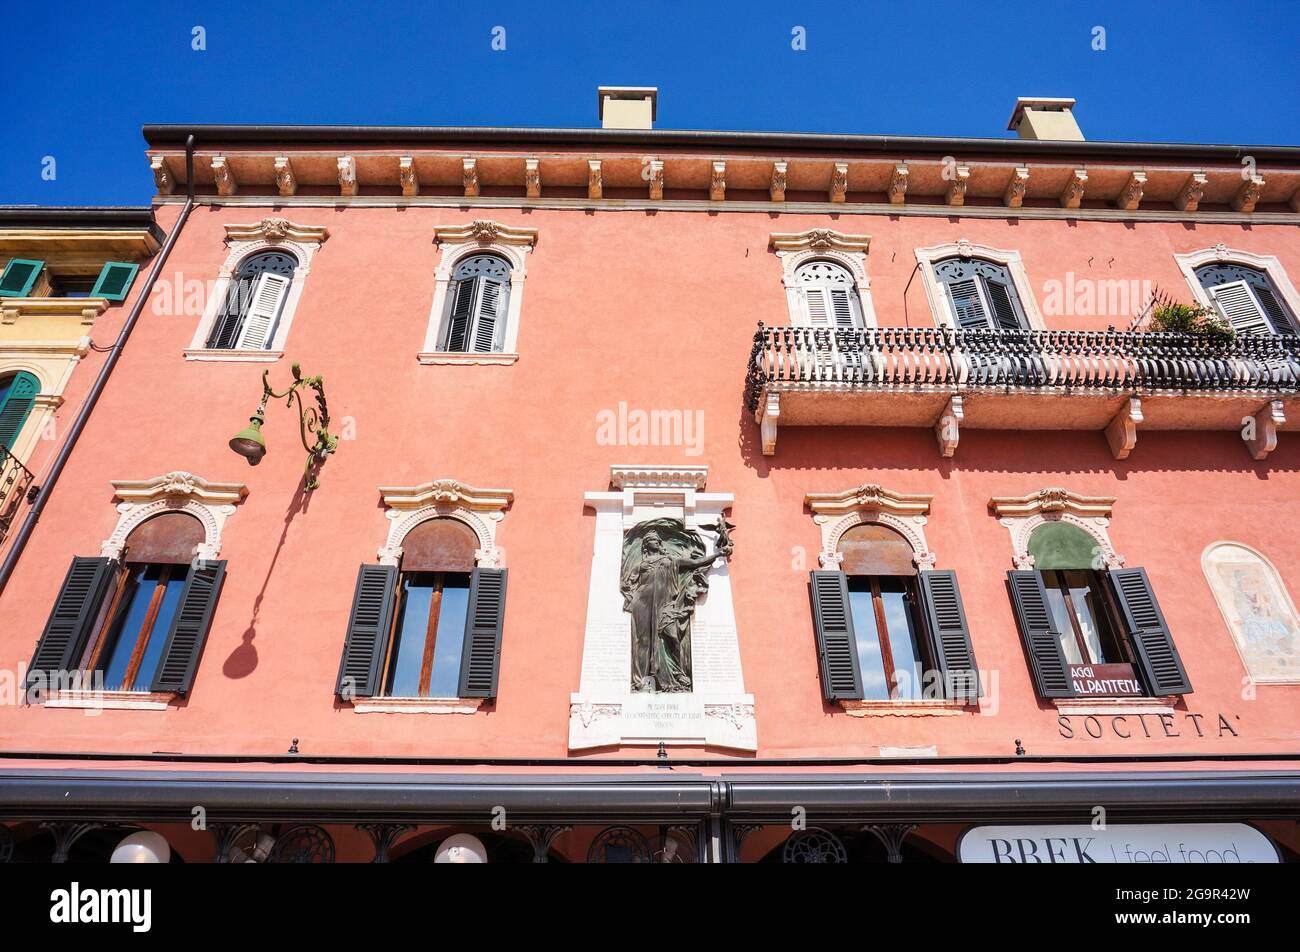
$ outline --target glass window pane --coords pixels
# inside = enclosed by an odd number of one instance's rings
[[[419,684],[433,593],[433,575],[421,574],[403,575],[395,640],[390,656],[388,679],[385,691],[388,695],[398,697],[411,697],[419,695]]]
[[[871,591],[866,579],[851,578],[849,598],[858,651],[860,668],[865,699],[888,700],[890,695],[885,673]]]
[[[469,575],[447,575],[444,582],[433,659],[432,674],[429,689],[429,696],[453,698],[458,696],[461,662],[469,594]]]
[[[1107,659],[1101,640],[1097,612],[1100,607],[1098,600],[1100,595],[1095,577],[1091,572],[1071,571],[1065,573],[1076,615],[1089,650],[1090,662],[1100,664],[1113,659]]]
[[[142,628],[157,582],[157,571],[150,572],[154,567],[146,565],[134,565],[129,568],[131,573],[124,596],[125,607],[119,611],[120,621],[105,652],[101,657],[100,668],[103,672],[105,690],[121,690],[128,666]]]
[[[138,672],[133,685],[134,689],[146,691],[150,689],[178,608],[188,573],[182,566],[171,566],[171,576],[167,582],[156,620],[149,636]]]
[[[910,604],[904,584],[901,579],[881,579],[882,596],[894,669],[896,698],[916,700],[922,697],[923,662],[912,621]]]
[[[1048,604],[1055,625],[1060,636],[1060,642],[1067,664],[1080,664],[1084,663],[1075,634],[1068,607],[1056,573],[1048,572],[1042,574]]]

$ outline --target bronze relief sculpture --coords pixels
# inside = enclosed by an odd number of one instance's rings
[[[721,515],[716,525],[706,527],[719,535],[714,553],[707,555],[704,542],[679,519],[664,518],[645,521],[632,528],[624,537],[620,588],[624,597],[624,608],[631,616],[631,690],[646,693],[679,693],[692,691],[691,620],[696,601],[708,590],[707,569],[718,559],[728,557],[733,549],[728,532],[731,527]]]

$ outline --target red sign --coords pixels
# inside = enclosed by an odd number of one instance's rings
[[[1132,665],[1125,663],[1115,664],[1070,664],[1069,673],[1074,694],[1078,697],[1136,697],[1145,696],[1145,690],[1136,676]]]

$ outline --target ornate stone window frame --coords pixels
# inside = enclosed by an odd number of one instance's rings
[[[118,505],[119,519],[113,532],[101,545],[101,556],[116,560],[121,560],[130,532],[154,516],[167,512],[185,512],[195,517],[203,525],[205,538],[194,550],[195,559],[216,559],[220,551],[222,533],[226,522],[248,493],[247,485],[239,483],[215,483],[185,471],[173,471],[144,480],[115,480],[111,482]]]
[[[1195,269],[1204,265],[1216,263],[1234,263],[1258,269],[1266,273],[1270,281],[1282,297],[1291,313],[1300,321],[1300,294],[1290,280],[1278,257],[1270,255],[1262,255],[1228,247],[1223,242],[1212,247],[1184,254],[1175,254],[1174,258],[1197,302],[1206,308],[1214,309],[1213,301],[1197,279]]]
[[[91,338],[84,337],[75,340],[39,342],[35,341],[15,342],[0,349],[0,379],[23,372],[36,376],[41,390],[36,396],[32,410],[9,450],[14,457],[25,464],[33,460],[38,445],[48,431],[54,414],[64,401],[62,394],[76,366],[89,350]]]
[[[782,267],[782,281],[786,294],[789,317],[792,325],[806,325],[807,321],[799,296],[799,286],[796,282],[796,273],[800,267],[812,261],[823,260],[832,262],[846,269],[852,276],[865,326],[870,327],[878,326],[870,291],[870,279],[866,269],[866,259],[871,236],[847,234],[824,228],[813,228],[800,233],[772,233],[769,237],[769,250],[776,253]]]
[[[379,491],[387,510],[386,514],[389,524],[386,540],[377,553],[379,564],[398,566],[402,555],[402,543],[408,533],[418,525],[433,518],[451,518],[459,520],[474,531],[480,544],[475,554],[476,565],[481,568],[504,568],[504,550],[496,545],[496,531],[513,499],[513,491],[508,489],[483,489],[445,477],[411,487],[394,486],[380,487]]]
[[[184,355],[187,360],[266,363],[280,360],[315,255],[329,235],[326,226],[304,226],[280,217],[267,217],[252,223],[227,224],[225,228],[228,253],[206,303],[204,314]],[[242,262],[250,256],[269,249],[291,253],[298,262],[271,345],[267,350],[212,349],[205,347],[220,308],[225,301],[234,273]]]
[[[478,219],[466,224],[436,227],[433,238],[441,250],[436,272],[436,284],[423,347],[416,357],[421,364],[512,364],[518,359],[517,344],[526,275],[526,259],[537,242],[538,229],[509,226],[487,219]],[[438,350],[450,306],[448,291],[456,265],[469,254],[497,254],[511,265],[510,289],[501,353],[451,353]]]
[[[933,570],[937,555],[929,549],[924,530],[933,496],[928,494],[908,494],[898,493],[876,484],[865,484],[836,493],[807,493],[804,502],[813,513],[813,521],[820,527],[822,546],[819,556],[819,564],[823,569],[841,571],[842,554],[837,549],[845,532],[856,526],[866,524],[881,524],[899,533],[912,546],[914,563],[919,571]]]
[[[957,327],[950,300],[943,283],[936,277],[935,264],[951,257],[970,257],[983,259],[1005,266],[1010,274],[1031,329],[1047,330],[1019,250],[998,249],[961,238],[954,242],[915,249],[915,255],[919,264],[926,296],[937,326]]]
[[[1000,524],[1008,529],[1011,538],[1014,567],[1019,570],[1034,570],[1034,560],[1028,549],[1030,538],[1039,526],[1052,522],[1066,522],[1079,528],[1094,540],[1098,558],[1095,567],[1099,569],[1117,569],[1124,565],[1124,558],[1115,551],[1107,531],[1115,498],[1084,496],[1063,488],[1049,487],[1017,497],[994,497],[989,500],[989,507],[999,518]]]

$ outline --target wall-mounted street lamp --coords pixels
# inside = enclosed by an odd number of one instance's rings
[[[284,393],[276,393],[269,385],[269,370],[263,374],[263,394],[259,405],[248,426],[229,441],[230,449],[248,460],[250,466],[257,465],[266,453],[266,445],[261,429],[265,421],[264,412],[269,399],[286,399],[286,405],[292,408],[296,402],[299,412],[302,444],[308,455],[305,471],[304,489],[312,490],[318,487],[317,471],[327,457],[337,450],[338,437],[328,433],[329,415],[321,376],[302,377],[299,364],[291,365],[294,381]],[[306,407],[299,387],[307,387],[314,390],[318,407]],[[307,437],[309,432],[317,437],[314,445],[309,445]]]

